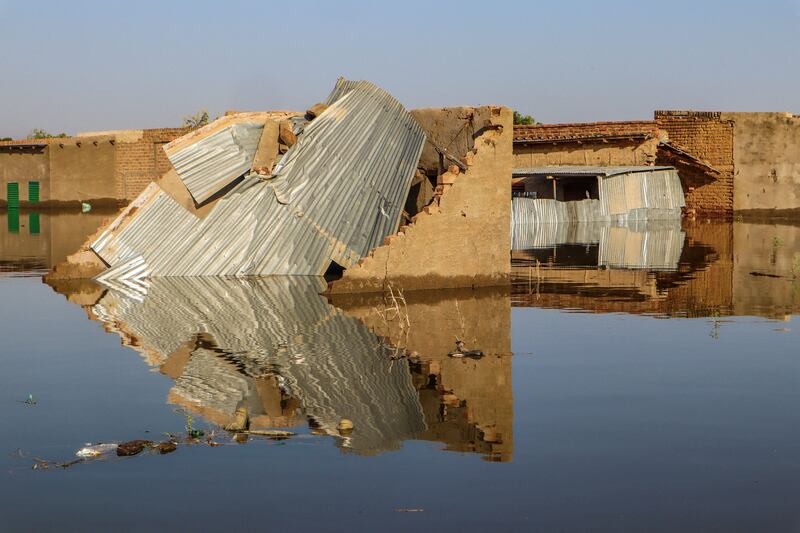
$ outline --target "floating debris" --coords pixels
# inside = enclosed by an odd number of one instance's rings
[[[84,458],[91,458],[98,457],[105,454],[116,451],[119,445],[116,443],[103,443],[93,444],[87,443],[85,447],[76,452],[76,456]]]
[[[461,340],[456,340],[456,349],[448,353],[448,357],[459,358],[472,358],[476,359],[481,358],[485,355],[481,350],[465,350],[465,343]]]
[[[340,433],[345,434],[352,432],[354,428],[354,425],[352,421],[348,419],[341,419],[337,425],[337,429]]]
[[[177,443],[173,441],[164,441],[153,447],[161,454],[166,454],[171,453],[177,450]]]
[[[246,431],[240,432],[248,435],[261,436],[273,438],[278,438],[282,439],[291,437],[297,434],[292,432],[282,430],[264,429],[251,429]]]
[[[20,403],[24,403],[30,405],[37,405],[38,402],[35,400],[32,394],[29,394],[27,399],[18,402]]]
[[[147,447],[152,446],[153,442],[149,440],[133,440],[118,445],[116,452],[117,456],[132,456],[137,455],[143,451]]]

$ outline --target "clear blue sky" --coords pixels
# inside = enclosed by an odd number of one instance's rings
[[[177,126],[183,116],[207,107],[214,114],[227,110],[303,109],[326,96],[337,76],[370,80],[389,90],[408,107],[498,103],[508,105],[546,122],[650,119],[655,108],[800,111],[800,0],[725,1],[555,0],[547,2],[473,1],[284,1],[276,3],[237,1],[124,1],[0,0],[0,136],[22,137],[36,127],[55,132]]]

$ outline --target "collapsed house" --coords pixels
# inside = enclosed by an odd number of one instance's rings
[[[109,268],[96,278],[106,283],[138,284],[145,278],[177,276],[251,276],[281,274],[322,276],[333,262],[347,269],[397,230],[403,206],[425,142],[425,134],[417,122],[390,94],[366,81],[351,82],[340,78],[325,104],[316,105],[304,115],[287,113],[230,115],[169,144],[164,149],[175,170],[149,186],[91,243],[91,249]]]

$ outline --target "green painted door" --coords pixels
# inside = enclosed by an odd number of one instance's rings
[[[9,182],[7,185],[7,200],[9,208],[19,208],[19,183],[15,182]]]
[[[32,203],[38,203],[40,200],[40,183],[37,181],[28,181],[28,201]]]

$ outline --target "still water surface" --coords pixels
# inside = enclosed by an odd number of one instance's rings
[[[329,300],[317,295],[325,283],[314,279],[210,280],[154,280],[146,290],[81,283],[43,284],[40,272],[74,249],[101,221],[74,215],[41,215],[39,232],[2,232],[0,292],[0,422],[0,511],[3,530],[105,530],[271,528],[398,530],[797,530],[800,526],[796,497],[800,490],[800,331],[795,324],[800,302],[800,227],[746,224],[689,224],[668,235],[650,231],[536,242],[513,252],[513,288],[406,293],[405,306],[370,295]],[[164,439],[164,433],[184,434],[187,418],[207,435],[171,454],[90,460],[67,468],[33,469],[36,459],[70,461],[85,443]],[[281,442],[253,436],[241,444],[221,428],[246,406],[254,428],[284,428],[298,434]],[[487,355],[479,359],[451,359],[456,337]],[[336,427],[341,417],[353,420],[355,431],[342,435]]]

